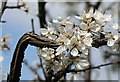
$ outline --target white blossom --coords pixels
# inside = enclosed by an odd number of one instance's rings
[[[47,29],[43,28],[40,29],[41,34],[48,37],[50,39],[54,40],[58,37],[56,36],[57,34],[57,33],[53,27],[50,26],[52,26],[51,23],[48,23],[49,26],[47,26]]]
[[[78,55],[78,51],[77,48],[73,48],[71,51],[71,55],[76,56]]]
[[[115,29],[118,29],[119,28],[117,23],[114,23],[112,27]]]
[[[80,25],[80,28],[85,31],[92,32],[90,31],[95,32],[99,31],[101,26],[100,25],[95,23],[95,21],[94,21],[90,23],[89,22],[89,27],[86,23],[82,22]]]
[[[105,36],[108,38],[107,45],[109,46],[113,46],[114,44],[118,39],[118,35],[112,34],[113,33],[109,33]]]
[[[89,62],[85,59],[76,59],[75,62],[76,69],[80,69],[79,70],[89,66]]]
[[[93,17],[94,12],[93,14],[93,8],[91,8],[88,13],[84,12],[81,14],[83,15],[77,16],[74,17],[80,20],[83,20],[88,19],[92,17]]]
[[[93,46],[91,45],[93,41],[91,37],[85,37],[83,41],[84,41],[84,45],[85,44],[88,46]]]
[[[94,17],[94,18],[98,24],[103,25],[105,25],[103,24],[107,21],[110,21],[112,18],[111,14],[102,14],[100,11],[96,10],[93,17]]]
[[[58,55],[62,53],[62,52],[67,50],[67,47],[64,45],[59,46],[56,50],[57,51],[56,55]]]
[[[48,48],[42,48],[41,53],[42,56],[45,60],[45,65],[48,66],[49,66],[56,72],[65,68],[65,67],[71,59],[72,62],[73,60],[74,66],[75,64],[75,69],[83,69],[89,66],[88,57],[89,51],[91,47],[92,49],[92,44],[96,38],[101,39],[100,33],[101,35],[101,33],[106,37],[102,39],[108,40],[107,41],[107,45],[112,48],[116,46],[117,42],[119,39],[119,35],[118,30],[119,28],[117,23],[111,22],[112,18],[112,15],[107,13],[103,14],[103,13],[97,10],[96,9],[94,13],[93,10],[93,8],[91,8],[88,13],[84,12],[83,13],[83,14],[79,16],[75,16],[76,19],[80,20],[80,24],[75,23],[75,21],[72,22],[71,19],[71,17],[63,18],[59,17],[57,20],[53,20],[53,24],[51,23],[48,24],[47,29],[41,29],[41,34],[46,37],[55,41],[56,44],[60,44],[59,45],[56,49]],[[118,49],[114,49],[115,51]],[[73,59],[70,58],[73,57]],[[109,28],[106,28],[107,27]],[[57,29],[54,29],[55,28]]]
[[[42,48],[41,52],[42,50],[42,55],[45,59],[50,60],[48,59],[54,58],[55,54],[54,56],[54,49],[50,48]]]

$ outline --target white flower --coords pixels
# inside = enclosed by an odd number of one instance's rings
[[[83,56],[88,55],[89,51],[88,49],[84,49],[83,51],[82,49],[82,55],[85,55]]]
[[[74,36],[70,39],[70,43],[73,47],[79,45],[79,43],[76,36]]]
[[[86,23],[82,22],[80,25],[80,28],[83,30],[88,30],[88,25]]]
[[[112,20],[112,15],[110,14],[104,14],[104,21],[108,21]]]
[[[115,43],[117,44],[115,44],[111,47],[112,49],[112,51],[118,51],[119,49],[119,44]]]
[[[56,50],[57,54],[56,52],[56,55],[63,54],[61,53],[67,50],[67,47],[64,45],[59,46]]]
[[[40,30],[42,35],[47,35],[49,31],[47,30],[49,29],[41,28]]]
[[[61,34],[60,34],[58,38],[57,37],[56,42],[61,43],[65,45],[69,45],[70,43],[70,39],[65,36]]]
[[[83,21],[87,24],[91,23],[94,19],[96,22],[96,24],[103,25],[105,25],[103,24],[107,21],[110,21],[112,19],[112,15],[110,14],[103,14],[99,11],[97,10],[94,12],[93,13],[94,9],[92,8],[91,8],[88,13],[84,12],[83,13],[83,14],[79,16],[75,16],[75,18],[79,19],[77,20],[82,20]],[[93,19],[93,20],[92,21],[92,19]]]
[[[75,63],[76,69],[80,69],[78,70],[83,69],[89,66],[89,63],[87,59],[78,59],[78,57],[75,61]]]
[[[89,22],[89,27],[86,23],[82,22],[80,25],[80,27],[83,31],[92,32],[90,31],[95,32],[99,31],[101,26],[94,21],[90,23]]]
[[[78,51],[77,48],[73,48],[71,51],[71,55],[73,56],[77,56],[78,55]]]
[[[101,26],[94,21],[89,24],[89,28],[90,30],[95,32],[99,31]]]
[[[86,18],[90,18],[93,17],[93,13],[94,9],[92,7],[86,15]]]
[[[55,42],[60,45],[56,48],[56,50],[49,48],[42,48],[41,53],[45,63],[45,66],[49,66],[56,72],[65,68],[69,61],[70,60],[74,61],[72,62],[74,63],[73,68],[79,69],[83,69],[89,66],[88,57],[89,53],[89,49],[92,48],[92,44],[94,39],[96,40],[96,38],[98,39],[102,37],[99,35],[101,35],[100,33],[104,34],[105,38],[101,38],[104,39],[107,40],[107,45],[113,47],[113,46],[116,47],[117,42],[119,38],[119,34],[118,31],[119,29],[118,24],[115,23],[111,21],[112,17],[112,15],[110,14],[103,14],[99,11],[96,10],[94,14],[93,9],[89,9],[91,10],[88,13],[84,12],[83,14],[79,16],[75,16],[79,21],[80,19],[80,24],[76,24],[75,21],[73,23],[70,19],[70,17],[64,18],[60,18],[56,20],[53,20],[53,24],[49,23],[47,29],[41,29],[41,34],[46,37],[55,41]],[[117,49],[118,48],[114,48],[115,52]],[[49,63],[46,63],[47,61]],[[109,28],[106,28],[107,27]],[[72,59],[71,58],[72,56]]]
[[[50,48],[42,48],[42,55],[45,59],[50,60],[48,59],[54,58],[55,54],[54,56],[54,49]]]
[[[119,28],[117,23],[114,23],[112,27],[115,29],[118,29]]]
[[[0,63],[4,60],[3,56],[0,56]]]
[[[53,27],[52,27],[51,23],[48,23],[48,25],[47,29],[43,28],[40,29],[41,34],[49,38],[50,39],[54,40],[58,37],[56,36],[57,34],[57,33]]]
[[[96,10],[93,17],[94,17],[94,18],[98,24],[103,25],[104,25],[105,21],[110,21],[112,18],[111,14],[105,14],[103,15],[100,11]]]
[[[93,46],[91,45],[93,41],[91,37],[85,37],[83,41],[85,45],[86,44],[88,46]]]
[[[64,18],[59,17],[56,21],[56,19],[52,21],[54,22],[53,23],[57,25],[58,27],[63,26],[71,26],[73,23],[69,21],[70,19],[70,17]]]
[[[80,20],[85,20],[90,18],[93,17],[93,8],[91,8],[88,13],[84,12],[81,14],[83,15],[77,16],[74,17]]]
[[[113,46],[114,44],[118,39],[119,38],[118,35],[112,34],[113,33],[109,33],[105,36],[108,38],[107,45],[109,46]]]

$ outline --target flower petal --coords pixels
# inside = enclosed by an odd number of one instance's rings
[[[115,29],[118,29],[118,24],[116,23],[114,23],[112,27]]]
[[[43,52],[42,52],[42,56],[46,58],[47,56],[48,58],[47,53]]]
[[[87,46],[91,46],[91,44],[93,41],[91,37],[85,37],[83,41],[84,41],[84,42]]]
[[[119,36],[118,38],[118,35],[113,35],[113,38],[115,41],[118,40]]]
[[[110,14],[104,14],[104,21],[110,21],[112,19],[112,15]]]
[[[80,28],[83,30],[87,30],[88,29],[88,25],[82,22],[80,25]]]
[[[56,50],[57,51],[56,55],[59,55],[60,54],[67,49],[67,47],[63,45],[59,46]]]
[[[48,30],[43,28],[41,28],[40,31],[42,35],[47,35],[48,34]]]
[[[76,19],[80,20],[84,19],[80,16],[75,16]]]
[[[115,42],[115,40],[111,39],[110,38],[107,42],[108,47],[109,46],[113,46]]]
[[[80,63],[77,63],[76,66],[77,69],[83,69],[83,68]]]
[[[90,63],[86,60],[81,60],[80,62],[83,67],[87,67],[89,64]]]
[[[71,55],[76,56],[78,55],[78,51],[77,48],[73,48],[71,52]]]

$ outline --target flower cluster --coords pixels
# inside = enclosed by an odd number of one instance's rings
[[[53,20],[53,23],[48,23],[47,29],[43,28],[40,29],[42,36],[44,36],[55,41],[56,43],[61,45],[55,49],[49,48],[44,48],[40,49],[41,55],[44,60],[45,65],[48,67],[49,67],[56,72],[61,69],[65,68],[65,67],[69,61],[73,61],[73,66],[71,66],[75,69],[82,69],[88,66],[89,65],[88,58],[90,48],[91,48],[95,38],[102,39],[104,38],[107,42],[108,47],[109,46],[113,46],[118,40],[119,39],[118,34],[119,34],[117,30],[118,29],[118,25],[115,23],[110,23],[108,26],[108,23],[112,21],[112,15],[110,14],[103,14],[99,11],[96,10],[94,13],[93,9],[89,9],[91,10],[87,13],[85,12],[84,11],[82,15],[73,17],[80,23],[76,23],[72,21],[72,17],[63,18],[56,19],[58,20]],[[102,38],[100,35],[99,34],[105,35]],[[112,31],[114,30],[115,32]]]

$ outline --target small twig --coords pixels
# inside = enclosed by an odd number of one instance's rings
[[[0,15],[0,22],[2,17],[2,16],[5,10],[5,8],[7,4],[7,0],[4,0],[6,1],[2,2]]]
[[[94,7],[96,9],[98,9],[100,6],[102,2],[102,0],[99,0]]]
[[[62,70],[57,72],[55,75],[55,76],[52,82],[56,82],[62,78],[68,71],[73,63],[71,60],[66,67],[64,67],[66,68]]]
[[[86,10],[88,13],[88,10],[92,7],[97,10],[98,10],[98,9],[100,6],[102,2],[100,1],[102,0],[100,0],[94,5],[89,2],[86,2]]]
[[[43,73],[45,77],[45,79],[47,79],[47,75],[43,66],[42,59],[40,56],[40,63]]]
[[[12,6],[7,6],[7,0],[3,1],[2,2],[0,15],[0,22],[2,17],[2,16],[5,10],[7,9],[11,9],[18,8],[19,10],[19,8],[24,6],[24,5]]]
[[[16,9],[17,8],[18,9],[24,6],[25,5],[18,5],[16,6],[7,6],[4,8],[9,9]]]
[[[116,64],[120,64],[120,61],[116,61],[118,62],[114,62],[103,64],[97,66],[91,67],[81,70],[68,70],[68,74],[70,72],[76,72],[74,73],[81,72],[86,72],[87,70],[100,69],[102,67],[104,67],[110,65]]]
[[[29,63],[25,60],[24,59],[24,64],[36,75],[37,75],[38,80],[41,81],[43,80],[39,75],[37,71],[38,70],[33,67],[27,64]]]
[[[6,23],[6,21],[0,21],[0,23]]]
[[[33,34],[35,34],[34,24],[34,20],[32,19],[31,18],[32,30]]]
[[[91,76],[92,70],[87,70],[85,74],[85,78],[84,76],[85,80],[85,82],[91,82],[90,79],[91,81]],[[91,59],[91,55],[90,50],[89,48],[88,59],[89,64],[88,68],[91,68],[92,66]]]
[[[116,56],[119,57],[120,56],[120,52],[115,51],[117,52],[112,51],[114,52],[110,51],[105,51],[104,54],[105,52],[105,56],[103,57],[108,58],[112,56]]]

